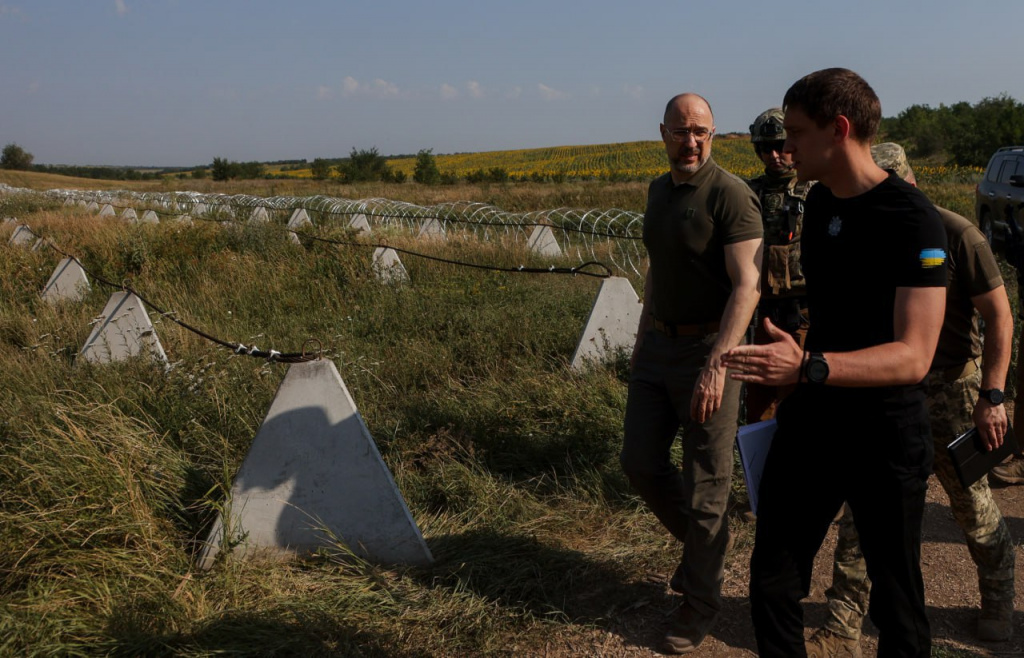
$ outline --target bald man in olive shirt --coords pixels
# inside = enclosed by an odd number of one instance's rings
[[[721,168],[710,158],[715,125],[708,101],[695,94],[682,94],[669,101],[660,128],[671,170],[650,184],[642,235],[649,257],[642,313],[632,360],[621,463],[628,478],[656,516],[684,546],[682,559],[669,584],[686,597],[664,640],[663,650],[672,653],[689,653],[703,641],[722,606],[721,591],[728,534],[725,514],[731,482],[740,385],[727,377],[720,356],[742,341],[758,301],[763,229],[758,201],[744,181]],[[682,425],[683,472],[670,460],[670,449]]]

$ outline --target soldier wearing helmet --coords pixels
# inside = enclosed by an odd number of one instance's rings
[[[759,114],[750,127],[751,140],[758,156],[764,164],[764,174],[747,182],[761,202],[764,233],[764,253],[762,294],[758,309],[758,319],[769,318],[777,326],[792,334],[802,344],[807,327],[804,277],[800,265],[800,238],[802,227],[804,200],[813,182],[798,182],[790,154],[782,152],[786,134],[783,125],[783,109],[771,108]],[[772,418],[777,401],[787,392],[775,387],[748,385],[746,393],[747,423]],[[760,325],[755,332],[755,343],[771,342]]]

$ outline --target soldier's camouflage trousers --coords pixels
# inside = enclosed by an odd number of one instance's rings
[[[1014,547],[1006,524],[993,498],[985,477],[966,490],[960,484],[945,448],[951,440],[973,426],[972,413],[981,383],[981,371],[976,369],[973,373],[952,382],[945,381],[941,373],[932,373],[925,379],[935,451],[934,472],[949,497],[952,514],[964,533],[969,552],[977,567],[981,598],[994,601],[1014,601]],[[863,619],[868,609],[870,585],[852,516],[847,505],[839,524],[832,585],[826,592],[829,612],[825,627],[834,633],[852,639],[860,639]]]

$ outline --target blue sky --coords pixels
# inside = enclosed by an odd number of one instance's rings
[[[36,163],[185,166],[209,163],[215,156],[242,161],[347,156],[351,150],[375,147],[383,154],[414,153],[424,147],[447,153],[655,139],[663,105],[675,93],[694,90],[711,100],[719,132],[745,131],[756,113],[780,102],[787,87],[808,71],[843,65],[862,74],[879,94],[886,117],[910,105],[972,102],[1003,93],[1024,101],[1024,77],[1019,73],[1020,47],[1011,34],[1024,23],[1024,1],[1006,0],[967,3],[962,0],[837,2],[789,0],[771,3],[733,0],[699,3],[676,0],[591,1],[335,0],[0,0],[0,144],[15,142],[34,154]]]

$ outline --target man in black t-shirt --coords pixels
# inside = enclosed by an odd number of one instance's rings
[[[929,656],[930,638],[920,566],[921,522],[933,453],[922,381],[929,370],[944,317],[946,236],[938,212],[919,190],[876,166],[869,148],[881,118],[880,102],[871,87],[853,71],[829,68],[805,76],[788,90],[785,99],[786,152],[791,153],[800,180],[816,180],[805,205],[801,263],[806,280],[810,327],[804,352],[785,331],[764,322],[774,344],[735,347],[723,358],[734,379],[768,385],[797,384],[796,391],[781,403],[777,416],[778,428],[766,461],[760,487],[755,546],[751,562],[751,607],[760,656],[806,656],[801,599],[808,596],[813,559],[844,500],[853,511],[873,587],[869,614],[879,630],[879,656]]]

